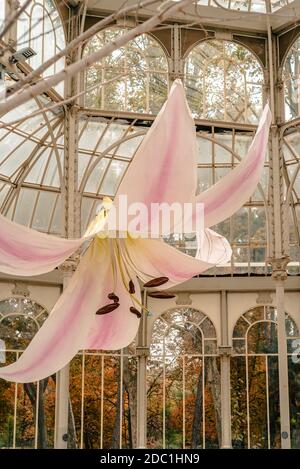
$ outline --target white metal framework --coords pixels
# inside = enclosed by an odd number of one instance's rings
[[[300,319],[300,159],[299,71],[300,29],[298,24],[288,25],[288,12],[298,2],[257,0],[244,2],[202,0],[199,5],[216,23],[189,25],[180,18],[136,39],[78,76],[64,83],[65,96],[92,87],[82,100],[19,122],[15,121],[54,101],[63,101],[63,88],[59,87],[0,118],[5,125],[0,130],[0,211],[7,217],[44,232],[71,237],[79,236],[86,228],[104,194],[113,197],[139,145],[163,103],[173,79],[179,77],[184,80],[197,131],[199,192],[218,181],[244,157],[251,141],[263,104],[269,100],[273,116],[269,149],[260,185],[245,206],[235,215],[214,228],[230,240],[234,252],[230,265],[213,269],[179,287],[174,300],[161,301],[143,296],[150,314],[143,316],[135,342],[125,350],[109,352],[81,351],[66,368],[47,380],[27,386],[0,382],[0,447],[110,448],[139,447],[207,448],[212,447],[300,448],[300,370],[292,355],[299,341]],[[7,364],[19,355],[53,305],[74,271],[75,261],[70,259],[58,271],[33,279],[0,278],[0,361]],[[71,6],[56,7],[54,0],[34,1],[16,30],[12,28],[6,40],[11,44],[30,45],[39,53],[22,72],[27,73],[79,34],[82,17],[91,25],[106,12],[88,9],[79,13]],[[70,63],[79,54],[91,52],[135,24],[136,18],[125,18],[117,24],[102,31],[67,59]],[[192,254],[194,249],[193,240],[171,238],[171,243]],[[28,35],[25,24],[33,24],[37,8],[43,19]],[[0,2],[0,21],[10,9],[10,2]],[[101,87],[101,83],[124,73],[128,75]],[[275,12],[267,22],[258,12]],[[34,34],[40,27],[45,34],[36,38]],[[58,62],[52,73],[64,65]],[[236,14],[248,16],[238,21]]]

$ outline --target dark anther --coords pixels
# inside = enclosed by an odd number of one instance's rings
[[[141,318],[142,315],[141,312],[134,307],[130,307],[130,311],[134,314],[139,318]]]
[[[107,314],[111,312],[119,307],[119,303],[113,303],[104,306],[97,310],[96,314],[98,315],[102,315]]]
[[[135,288],[134,284],[132,280],[130,280],[129,283],[129,292],[130,294],[134,294],[135,292]]]
[[[158,277],[160,278],[156,278],[152,280],[151,280],[144,284],[144,287],[150,288],[155,287],[157,287],[162,285],[168,282],[169,279],[166,277]]]
[[[148,296],[155,298],[164,299],[170,299],[175,297],[176,295],[174,294],[162,291],[153,291],[148,293]]]
[[[119,298],[116,294],[112,292],[113,293],[109,293],[108,296],[109,299],[114,301],[114,303],[118,303],[119,302]]]

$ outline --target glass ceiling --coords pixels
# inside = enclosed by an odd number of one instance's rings
[[[40,105],[46,105],[45,98],[29,102],[5,115],[1,121],[6,123],[7,128],[0,128],[0,146],[1,150],[0,165],[0,205],[2,213],[20,223],[31,226],[42,231],[61,234],[60,212],[61,208],[60,201],[60,191],[62,179],[63,157],[63,116],[59,113],[44,113],[14,125],[9,125],[9,123],[36,111]]]
[[[1,120],[6,122],[7,129],[0,128],[0,211],[8,218],[41,231],[58,235],[62,234],[62,204],[61,195],[64,182],[63,174],[64,128],[64,121],[62,113],[49,111],[43,115],[39,115],[14,125],[8,125],[12,120],[33,112],[38,108],[39,103],[32,101],[8,114]],[[147,121],[112,117],[98,117],[83,113],[79,122],[78,189],[80,197],[81,219],[81,229],[83,233],[105,195],[113,197],[138,147],[151,124],[151,120]],[[267,159],[260,187],[255,192],[250,201],[230,219],[215,227],[216,231],[223,234],[229,239],[233,249],[232,265],[213,270],[205,275],[238,273],[243,274],[255,273],[260,274],[268,273],[265,261],[266,255],[266,222],[264,201],[267,197],[268,189],[268,163]],[[226,130],[208,123],[197,128],[198,162],[198,192],[203,191],[222,178],[245,156],[252,139],[252,132],[231,129]],[[286,174],[287,186],[290,180],[294,180],[291,209],[291,236],[290,241],[292,258],[291,273],[299,273],[299,230],[296,225],[300,215],[299,195],[300,196],[298,173],[300,161],[297,132],[285,137]]]
[[[45,116],[40,115],[14,125],[7,125],[11,120],[16,118],[16,110],[5,116],[7,128],[0,131],[0,211],[8,218],[41,231],[59,235],[62,231],[62,219],[61,194],[64,181],[63,176],[63,154],[64,144],[63,137],[64,123],[62,114],[48,112]],[[82,114],[79,124],[78,184],[81,212],[81,227],[82,233],[94,215],[104,195],[113,197],[138,147],[149,128],[151,121],[98,117]],[[261,188],[256,191],[249,205],[238,212],[233,218],[219,225],[216,229],[230,239],[234,251],[233,266],[224,267],[221,273],[228,274],[234,266],[236,273],[247,273],[250,267],[258,273],[265,273],[265,252],[266,248],[264,203],[263,198],[267,192],[268,165],[266,165]],[[223,177],[245,156],[252,138],[252,132],[222,131],[207,124],[207,129],[199,128],[197,133],[198,153],[198,192],[203,191]],[[35,102],[31,102],[18,109],[19,116],[35,111],[39,105]],[[245,230],[241,230],[241,225],[245,226]],[[209,273],[214,275],[214,269]]]
[[[268,13],[268,0],[198,0],[199,5],[209,6],[241,11],[245,11],[263,13]],[[270,12],[274,12],[280,9],[289,4],[293,3],[294,0],[270,0]]]

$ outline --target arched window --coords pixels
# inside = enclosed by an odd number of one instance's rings
[[[33,56],[28,62],[30,66],[34,69],[56,54],[65,47],[65,38],[63,25],[56,5],[54,0],[32,0],[24,11],[20,16],[17,23],[17,48],[20,49],[29,46],[35,51],[37,55]],[[43,76],[50,76],[63,69],[65,64],[64,58],[61,58],[46,70]],[[63,94],[63,82],[56,86],[57,91]],[[25,3],[23,0],[19,3]]]
[[[144,34],[139,36],[111,54],[87,69],[85,73],[85,89],[93,88],[85,94],[85,106],[95,108],[110,110],[153,113],[155,114],[159,111],[167,96],[168,82],[168,66],[166,57],[162,48],[150,35]],[[83,55],[89,55],[126,32],[126,29],[116,27],[103,30],[92,38],[85,47]],[[101,84],[121,75],[121,77],[101,87]]]
[[[148,367],[148,378],[147,431],[149,448],[215,448],[220,446],[221,421],[220,398],[220,378],[219,361],[217,355],[217,348],[216,331],[210,319],[203,313],[192,308],[182,307],[167,311],[154,323]]]
[[[0,380],[0,448],[46,448],[53,447],[54,441],[55,397],[55,381],[50,377],[36,383],[17,384]],[[26,297],[12,297],[0,301],[0,347],[1,365],[7,365],[15,361],[30,342],[48,316],[47,310],[36,302]]]
[[[185,67],[185,79],[188,101],[194,117],[204,119],[232,121],[236,122],[257,123],[262,110],[263,100],[263,71],[256,57],[247,49],[243,46],[229,41],[221,40],[207,40],[194,47],[187,56]]]
[[[266,275],[267,271],[266,265],[267,223],[264,200],[266,200],[268,191],[268,161],[266,161],[260,184],[245,206],[228,219],[223,221],[213,228],[228,239],[232,247],[233,253],[231,264],[225,267],[218,266],[206,271],[204,275],[240,274],[245,275],[255,274],[260,275]],[[201,129],[197,132],[198,154],[198,193],[203,192],[228,174],[245,156],[251,143],[253,136],[249,133],[236,130],[228,131],[221,130],[216,126],[212,126],[210,132]]]
[[[137,448],[137,428],[136,424],[137,410],[137,359],[135,355],[135,346],[132,344],[123,350],[106,352],[93,350],[80,352],[72,360],[70,366],[70,398],[74,422],[74,430],[68,443],[68,448],[101,449]]]
[[[120,183],[137,149],[149,128],[140,124],[136,126],[135,121],[130,123],[126,120],[89,116],[80,121],[79,156],[79,166],[78,177],[82,198],[81,205],[82,233],[84,233],[88,225],[95,214],[103,196],[114,197]],[[264,201],[267,197],[268,185],[268,160],[266,162],[260,184],[245,207],[236,214],[213,228],[229,240],[233,249],[232,263],[226,267],[215,267],[203,275],[221,275],[230,273],[239,274],[254,274],[265,275],[267,271],[265,259],[266,255],[266,221]],[[235,130],[223,132],[216,126],[212,126],[207,129],[197,131],[197,137],[198,155],[197,159],[198,173],[198,193],[202,192],[230,172],[246,154],[253,137],[252,133]],[[184,241],[181,237],[172,235],[169,240],[172,244],[190,254],[195,256],[196,248],[195,240],[190,237]]]
[[[300,92],[299,82],[300,76],[300,38],[298,38],[292,45],[286,57],[283,68],[284,93],[285,107],[285,119],[289,120],[299,116]]]
[[[3,341],[5,345],[5,349],[8,350],[8,356],[11,350],[13,353],[19,355],[17,351],[21,351],[25,349],[48,316],[48,312],[40,305],[29,298],[17,297],[13,297],[0,301],[0,337]],[[15,361],[15,357],[13,357],[13,361]]]
[[[18,223],[26,225],[43,232],[60,235],[62,231],[62,212],[61,193],[64,183],[62,176],[63,170],[64,142],[64,126],[63,115],[59,113],[53,114],[49,112],[45,115],[39,115],[19,123],[13,127],[2,128],[0,132],[0,173],[2,180],[0,184],[0,213]],[[35,112],[40,105],[47,106],[52,101],[39,98],[30,101],[11,111],[1,118],[1,123],[5,124],[16,118]]]
[[[68,426],[68,447],[92,449],[101,448],[136,448],[137,382],[137,359],[135,353],[135,344],[134,343],[120,351],[82,351],[75,356],[70,363],[70,394],[69,411],[71,416]],[[54,445],[56,377],[52,376],[37,383],[17,384],[0,380],[0,448],[48,448]],[[43,307],[29,298],[13,297],[0,301],[0,365],[4,366],[16,360],[27,346],[49,314]]]
[[[259,306],[249,310],[238,319],[233,332],[233,345],[234,355],[231,361],[231,380],[232,434],[233,448],[279,448],[281,443],[280,434],[279,378],[278,373],[277,312],[273,306]],[[294,321],[286,313],[286,333],[289,369],[289,380],[292,447],[300,447],[299,435],[300,427],[300,420],[299,416],[300,406],[299,382],[300,376],[300,364],[294,362],[292,355],[298,343],[299,331]]]
[[[299,127],[296,126],[292,128],[288,128],[284,134],[282,147],[285,167],[284,170],[286,190],[286,201],[289,206],[289,256],[291,261],[288,265],[288,272],[292,275],[299,275],[300,271],[300,158],[299,135]]]

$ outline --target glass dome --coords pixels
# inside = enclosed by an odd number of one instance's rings
[[[10,123],[36,111],[42,106],[49,104],[50,100],[43,98],[35,101],[31,101],[4,116],[1,121],[4,125],[0,130],[0,145],[1,149],[0,176],[1,183],[0,196],[1,212],[16,222],[27,225],[47,233],[61,234],[61,195],[63,164],[63,115],[58,109],[55,114],[50,111],[11,125]]]
[[[180,14],[131,41],[69,80],[0,116],[0,213],[16,222],[53,235],[76,237],[83,234],[105,196],[113,197],[162,105],[175,78],[182,79],[195,124],[197,151],[198,194],[206,190],[232,171],[248,152],[264,105],[269,101],[272,109],[273,124],[261,179],[254,193],[237,213],[212,228],[229,240],[233,254],[228,264],[215,267],[171,289],[175,297],[162,300],[143,292],[146,305],[139,331],[132,343],[120,351],[80,350],[62,371],[37,383],[10,383],[0,379],[0,448],[169,448],[173,449],[238,448],[300,448],[300,364],[297,360],[300,340],[299,292],[300,254],[300,12],[296,0],[199,0],[186,17]],[[47,319],[69,280],[77,260],[76,256],[48,274],[25,278],[0,275],[0,363],[4,366],[15,361]],[[75,1],[33,0],[8,36],[10,48],[32,47],[37,54],[19,68],[25,76],[66,45],[78,32],[83,16],[86,29],[117,9],[115,1],[86,0],[74,8]],[[81,45],[82,58],[121,37],[145,17],[123,16]],[[175,235],[166,241],[188,254],[195,255],[195,239]],[[44,78],[62,69],[65,65],[61,59],[44,74]],[[0,1],[0,21],[4,19],[11,2]],[[82,94],[76,101],[64,102],[75,89]],[[8,85],[19,77],[5,73]],[[273,34],[268,36],[268,21]],[[146,171],[152,172],[150,160]],[[42,20],[35,25],[37,15]]]

